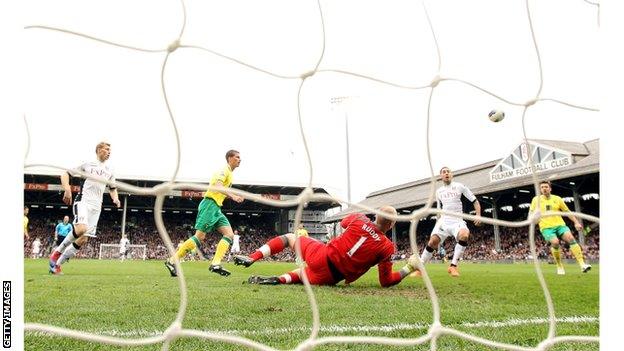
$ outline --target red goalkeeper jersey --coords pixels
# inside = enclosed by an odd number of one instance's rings
[[[384,286],[392,280],[392,265],[390,261],[391,256],[394,252],[394,245],[364,214],[356,213],[346,217],[341,221],[341,225],[345,230],[342,235],[332,240],[327,244],[328,248],[328,256],[333,264],[345,278],[346,283],[353,282],[368,271],[373,266],[379,264],[379,279],[383,286]]]

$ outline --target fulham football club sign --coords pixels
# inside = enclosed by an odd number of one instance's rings
[[[527,143],[522,143],[517,147],[506,157],[501,160],[490,172],[490,182],[495,182],[507,180],[513,178],[531,175],[533,172],[538,173],[568,166],[572,164],[572,157],[570,153],[565,151],[531,141]],[[532,161],[532,166],[530,166],[530,158]]]

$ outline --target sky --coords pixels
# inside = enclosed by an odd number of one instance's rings
[[[187,20],[180,44],[199,46],[279,75],[297,77],[314,69],[323,52],[319,70],[342,70],[406,86],[426,86],[437,76],[466,80],[513,102],[523,103],[535,97],[540,85],[539,68],[524,1],[435,1],[426,4],[440,52],[440,59],[422,4],[418,1],[396,1],[379,6],[377,2],[346,1],[322,3],[325,39],[316,1],[234,1],[222,2],[186,1]],[[175,135],[161,88],[160,75],[165,53],[149,53],[111,46],[69,34],[40,29],[29,29],[22,35],[26,88],[25,114],[31,137],[27,163],[73,167],[94,157],[94,145],[104,139],[112,144],[111,164],[119,178],[169,179],[176,166]],[[308,185],[310,173],[299,125],[297,97],[301,79],[280,79],[198,49],[180,48],[169,55],[164,77],[166,90],[181,140],[180,180],[205,181],[224,164],[224,153],[231,148],[241,151],[242,164],[235,172],[235,183]],[[430,89],[404,89],[337,72],[319,72],[305,80],[300,95],[301,120],[310,152],[313,174],[312,183],[343,199],[347,199],[346,123],[348,117],[352,202],[360,201],[373,191],[430,176],[427,154],[427,123]],[[504,157],[522,141],[521,107],[510,105],[464,84],[444,80],[433,91],[430,113],[430,148],[433,170],[446,166],[458,169]],[[542,98],[552,98],[587,107],[599,108],[597,8],[584,1],[549,1],[529,4],[543,68]],[[164,49],[180,34],[183,18],[179,1],[144,1],[54,1],[28,1],[24,7],[24,23],[71,30],[121,44],[149,49]],[[582,142],[601,137],[596,112],[581,110],[550,102],[540,102],[528,109],[526,121],[528,137]],[[486,117],[491,109],[503,110],[507,117],[495,124]],[[334,97],[350,97],[341,104],[330,103]]]

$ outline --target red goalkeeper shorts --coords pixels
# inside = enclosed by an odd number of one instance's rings
[[[298,239],[300,242],[302,255],[307,265],[305,272],[311,285],[333,285],[338,282],[333,275],[328,264],[327,247],[326,245],[319,241],[308,237],[299,237]]]

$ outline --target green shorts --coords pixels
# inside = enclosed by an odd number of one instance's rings
[[[541,229],[541,233],[542,235],[546,241],[550,241],[554,238],[556,237],[560,237],[567,232],[571,231],[570,230],[567,226],[563,225],[559,225],[561,226],[557,226],[548,228]]]
[[[198,208],[198,212],[195,225],[195,229],[203,232],[208,233],[212,231],[217,228],[225,226],[231,226],[230,223],[226,217],[221,211],[221,208],[217,205],[213,199],[208,198],[204,198],[200,203]]]

